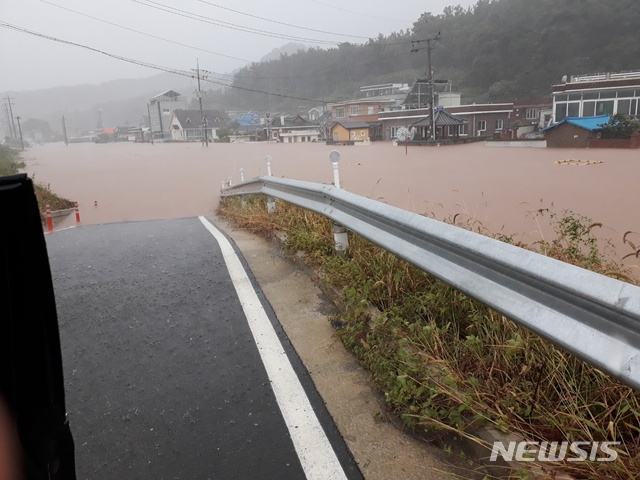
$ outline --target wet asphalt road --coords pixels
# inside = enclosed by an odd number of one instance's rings
[[[58,309],[67,396],[66,400],[76,447],[78,479],[303,479],[305,473],[272,387],[217,243],[198,218],[85,226],[56,232],[46,237]],[[281,329],[261,291],[258,296],[347,478],[362,478],[303,367]]]

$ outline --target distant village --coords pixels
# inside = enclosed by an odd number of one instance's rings
[[[412,85],[401,83],[362,86],[357,97],[351,100],[313,107],[305,114],[291,114],[284,112],[237,112],[206,109],[189,109],[187,99],[178,92],[171,90],[163,92],[148,100],[146,125],[134,128],[126,127],[104,128],[84,137],[71,138],[70,142],[91,141],[101,142],[124,141],[146,142],[157,141],[196,142],[258,142],[265,141],[287,143],[320,142],[355,145],[364,145],[378,141],[410,142],[414,144],[433,144],[462,143],[484,140],[529,142],[548,147],[597,147],[603,125],[615,114],[637,116],[640,96],[640,71],[564,77],[558,84],[551,86],[552,96],[504,103],[480,104],[463,104],[461,94],[453,92],[449,82],[430,83],[429,79],[418,79]],[[640,137],[636,134],[629,141],[629,147],[640,148]]]

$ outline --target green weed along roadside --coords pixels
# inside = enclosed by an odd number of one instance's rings
[[[38,184],[34,180],[34,188],[36,195],[41,218],[44,218],[46,207],[46,202],[49,202],[52,210],[61,210],[71,208],[74,206],[73,202],[67,199],[61,197],[52,192],[49,185]],[[4,145],[0,145],[0,176],[6,176],[16,174],[26,166],[22,159],[21,152],[15,150]]]
[[[288,254],[304,252],[306,261],[322,271],[325,282],[343,292],[344,312],[332,320],[341,339],[371,373],[379,389],[383,392],[389,409],[416,433],[436,442],[452,431],[482,442],[472,434],[482,426],[491,425],[504,432],[519,433],[528,439],[540,441],[619,441],[619,461],[609,463],[577,462],[548,465],[580,478],[599,479],[640,479],[640,394],[547,342],[501,315],[359,236],[350,233],[349,256],[340,257],[333,254],[332,223],[323,217],[278,200],[276,214],[266,214],[266,200],[262,195],[245,198],[245,206],[238,197],[223,198],[218,213],[235,225],[259,233],[285,232]],[[569,211],[559,216],[549,208],[536,212],[552,223],[557,237],[530,249],[589,269],[633,282],[629,272],[605,258],[591,232],[592,222]],[[369,305],[374,305],[381,313],[372,318]],[[528,478],[523,470],[520,478]]]

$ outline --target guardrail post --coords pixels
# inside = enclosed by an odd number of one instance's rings
[[[335,247],[335,250],[338,255],[345,255],[348,248],[348,236],[347,229],[343,226],[335,222],[333,224],[333,231]],[[336,188],[340,188],[339,167],[340,154],[336,149],[330,152],[329,156],[332,163],[333,171],[334,184]]]
[[[272,158],[270,155],[266,155],[265,157],[267,172],[267,176],[272,176],[271,169],[271,162]]]
[[[80,217],[79,210],[79,206],[77,201],[75,201],[74,204],[76,220],[76,223],[80,223]]]
[[[244,168],[240,168],[239,170],[240,176],[240,182],[244,182]],[[241,198],[241,203],[242,207],[245,207],[246,205],[246,195],[242,195]]]
[[[339,166],[340,154],[336,149],[330,152],[329,156],[332,163],[333,171],[334,184],[337,188],[341,188],[339,174]]]
[[[267,211],[269,214],[273,214],[275,212],[276,208],[275,200],[273,197],[269,196],[267,198]],[[272,176],[271,166],[271,162],[272,158],[270,155],[266,155],[265,157],[267,172],[267,176]]]

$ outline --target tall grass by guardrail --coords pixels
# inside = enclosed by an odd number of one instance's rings
[[[224,198],[219,213],[237,225],[261,233],[285,231],[289,253],[302,251],[309,263],[321,270],[325,282],[341,291],[345,308],[340,316],[332,319],[342,340],[371,372],[391,411],[416,432],[433,437],[452,430],[472,437],[477,428],[491,424],[504,432],[517,432],[532,440],[547,441],[620,441],[619,460],[613,463],[582,462],[562,465],[563,470],[583,478],[631,479],[640,477],[640,394],[553,345],[487,307],[357,235],[350,234],[348,257],[333,255],[332,222],[322,216],[279,201],[275,214],[267,215],[265,197],[246,197],[243,205],[239,198]],[[519,245],[576,265],[632,282],[632,274],[604,256],[592,230],[598,225],[572,212],[557,214],[548,208],[535,212],[552,222],[556,237],[532,246]],[[470,228],[486,234],[477,224],[466,224]],[[374,305],[378,312],[373,315],[369,305]],[[501,241],[512,241],[500,234]]]

